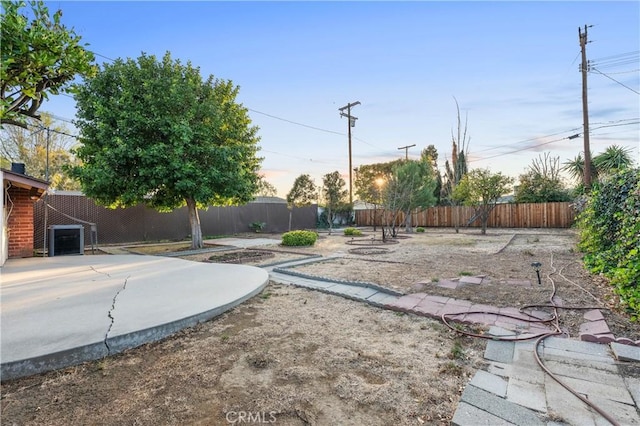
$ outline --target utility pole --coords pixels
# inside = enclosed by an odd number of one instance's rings
[[[397,149],[400,150],[405,149],[405,160],[408,160],[408,148],[414,147],[417,145],[413,144],[411,145],[400,147]]]
[[[583,115],[583,129],[584,151],[584,179],[585,193],[590,191],[592,177],[591,174],[591,160],[590,145],[588,105],[587,96],[587,74],[589,66],[586,57],[586,44],[588,43],[587,34],[588,25],[584,25],[584,33],[582,32],[580,27],[578,28],[579,34],[579,41],[581,49],[582,62],[580,67],[582,75],[582,93]]]
[[[353,204],[352,177],[353,170],[352,165],[352,154],[351,131],[351,127],[355,127],[355,122],[358,118],[351,115],[351,108],[360,104],[359,100],[355,102],[350,103],[343,107],[339,109],[341,117],[348,117],[348,140],[349,162],[349,190],[350,204]],[[345,108],[348,112],[344,113]]]

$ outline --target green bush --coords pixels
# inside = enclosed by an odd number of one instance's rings
[[[310,246],[314,245],[317,239],[318,235],[316,232],[310,231],[296,230],[298,231],[293,231],[287,232],[282,235],[282,245],[287,246]]]
[[[251,222],[253,223],[249,224],[249,228],[253,230],[257,233],[261,232],[264,228],[265,228],[266,224],[265,222]]]
[[[610,279],[612,284],[629,311],[633,320],[640,320],[640,168],[621,172],[604,181],[592,191],[587,201],[585,209],[579,216],[580,240],[578,246],[584,253],[584,264],[591,272],[603,274]]]
[[[424,233],[425,232],[425,228],[421,227],[417,227],[416,230],[416,232],[420,233]]]
[[[344,235],[347,236],[362,236],[363,234],[361,230],[351,227],[344,229]]]

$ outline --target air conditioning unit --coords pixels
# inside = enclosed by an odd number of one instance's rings
[[[49,237],[48,252],[49,256],[74,255],[84,255],[84,229],[83,225],[53,225],[49,227]]]

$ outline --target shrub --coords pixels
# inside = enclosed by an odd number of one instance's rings
[[[361,230],[351,227],[344,229],[344,235],[347,236],[362,236],[363,234]]]
[[[579,249],[585,253],[584,260],[585,265],[591,272],[600,273],[611,279],[611,283],[630,312],[632,320],[638,320],[640,316],[640,248],[640,169],[633,169],[618,173],[600,184],[598,188],[591,192],[584,210],[579,216],[580,236]]]
[[[417,227],[416,230],[416,232],[420,233],[424,233],[425,232],[425,228],[423,227]]]
[[[253,230],[257,233],[261,232],[264,228],[266,225],[266,223],[264,222],[252,222],[249,226],[249,228]]]
[[[310,231],[296,230],[298,231],[293,231],[287,232],[282,235],[282,245],[287,246],[310,246],[314,245],[317,239],[318,235],[316,232]]]

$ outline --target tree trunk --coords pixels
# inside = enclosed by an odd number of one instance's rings
[[[375,233],[377,229],[376,230],[377,210],[377,206],[374,202],[373,222],[373,232]]]
[[[487,225],[489,217],[489,212],[483,211],[482,215],[481,216],[482,225],[481,234],[484,235],[486,234]]]
[[[333,221],[332,212],[330,208],[328,208],[327,211],[327,216],[329,227],[329,231],[328,235],[331,235],[332,231]]]
[[[187,198],[186,201],[188,209],[189,220],[190,224],[192,244],[191,242],[191,249],[200,249],[203,247],[203,243],[202,234],[199,217],[195,200],[191,198]]]
[[[292,209],[290,209],[289,214],[289,221],[288,230],[291,231],[292,219]]]
[[[408,233],[413,233],[412,218],[411,214],[411,210],[409,210],[406,212],[405,223],[405,232]]]

